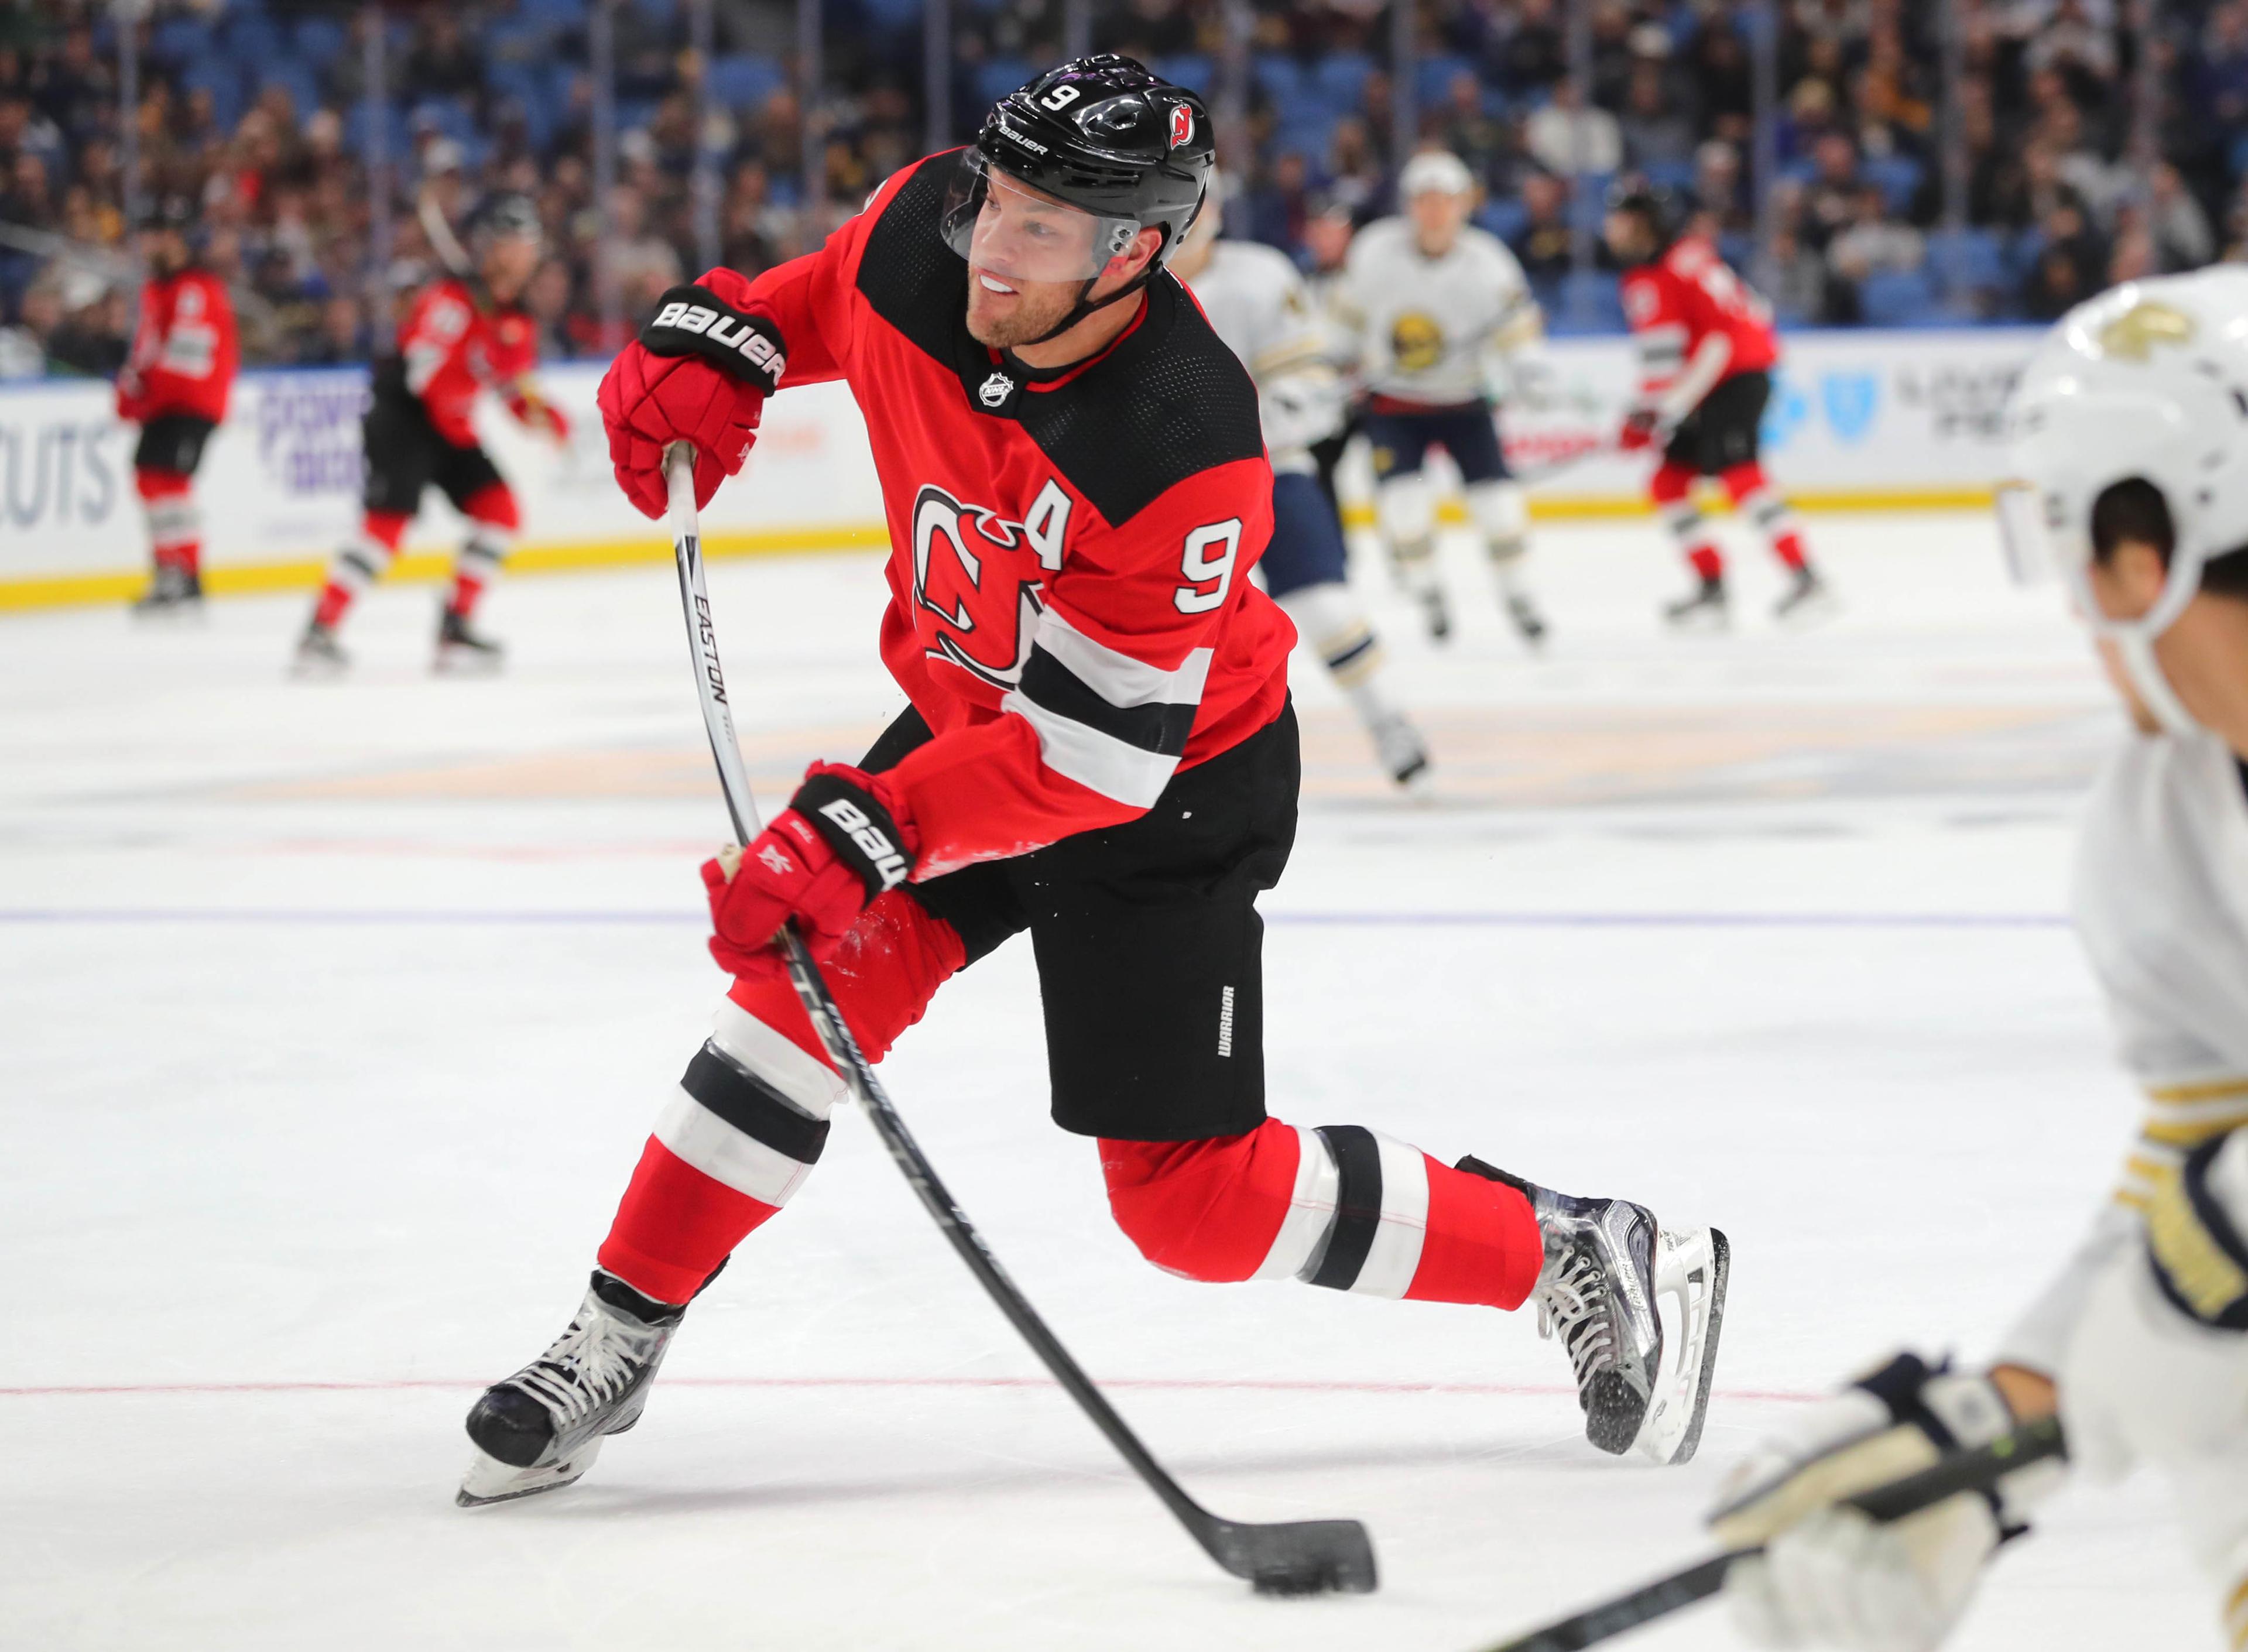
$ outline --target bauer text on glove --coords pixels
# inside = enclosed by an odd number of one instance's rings
[[[713,917],[712,955],[723,966],[740,974],[791,916],[798,917],[814,947],[841,938],[874,899],[908,879],[918,853],[911,820],[879,778],[847,766],[814,764],[790,805],[742,852],[704,863],[702,869]]]
[[[665,452],[673,442],[686,442],[694,449],[697,507],[707,504],[723,477],[738,473],[756,438],[764,399],[778,387],[786,366],[784,340],[776,324],[765,317],[737,310],[705,285],[670,288],[639,339],[623,350],[602,379],[599,403],[619,484],[636,506],[652,518],[661,516],[668,500],[663,470]]]

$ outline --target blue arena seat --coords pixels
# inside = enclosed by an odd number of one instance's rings
[[[1173,84],[1189,88],[1209,99],[1216,96],[1217,75],[1212,58],[1203,53],[1180,53],[1155,58],[1148,65],[1151,72]]]
[[[1924,177],[1922,163],[1908,155],[1868,157],[1861,163],[1861,176],[1881,188],[1888,211],[1900,216],[1909,210]]]
[[[2012,284],[2013,278],[2003,243],[1997,233],[1984,229],[1966,228],[1934,233],[1928,237],[1928,265],[1949,297],[1966,292],[2001,290]]]
[[[709,82],[714,98],[732,107],[759,107],[786,83],[786,74],[776,58],[756,53],[736,53],[714,57],[709,65]]]
[[[1860,284],[1859,293],[1862,316],[1867,325],[1879,326],[1914,326],[1928,325],[1938,318],[1934,286],[1925,271],[1882,271],[1871,273]]]

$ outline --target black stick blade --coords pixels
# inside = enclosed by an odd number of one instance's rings
[[[1367,1527],[1355,1520],[1324,1520],[1264,1525],[1217,1520],[1205,1539],[1205,1546],[1228,1572],[1251,1581],[1258,1594],[1296,1596],[1335,1593],[1370,1594],[1376,1588],[1379,1573]]]

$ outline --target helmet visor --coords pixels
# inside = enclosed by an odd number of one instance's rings
[[[1053,198],[991,164],[979,149],[964,150],[948,195],[941,230],[946,243],[976,269],[1004,280],[1056,283],[1086,281],[1100,274],[1115,257],[1129,252],[1141,227],[1134,219],[1099,216]]]
[[[2048,582],[2065,571],[2064,558],[2046,520],[2042,493],[2032,483],[2018,479],[2004,482],[1995,490],[1994,503],[2001,545],[2009,573],[2017,584],[2029,586]]]

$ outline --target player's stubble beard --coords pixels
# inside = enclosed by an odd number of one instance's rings
[[[1034,343],[1059,324],[1077,303],[1082,283],[1005,282],[1014,291],[1004,294],[993,291],[984,284],[984,272],[970,265],[966,322],[972,339],[989,348],[1005,349]]]

